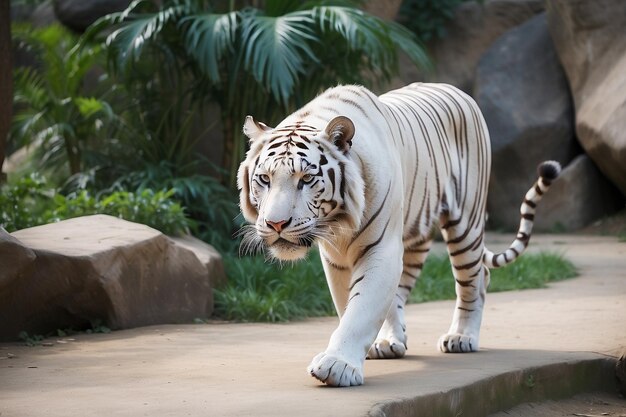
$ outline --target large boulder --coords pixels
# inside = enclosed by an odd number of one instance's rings
[[[546,14],[542,13],[501,36],[481,59],[477,68],[476,87],[474,95],[483,113],[489,129],[492,146],[492,171],[489,189],[488,208],[491,226],[513,230],[519,225],[519,205],[528,188],[537,178],[536,167],[542,160],[553,159],[565,165],[582,152],[574,136],[573,108],[566,79],[551,42],[546,21]]]
[[[78,32],[82,32],[99,18],[105,15],[124,10],[130,4],[130,0],[92,0],[88,1],[80,0],[53,0],[54,11],[58,19],[66,26]]]
[[[583,154],[577,157],[566,167],[539,204],[536,212],[534,230],[546,232],[556,232],[573,231],[581,228],[600,218],[608,216],[624,206],[619,190],[606,179],[587,155]]]
[[[548,0],[548,18],[550,31],[571,87],[576,109],[576,130],[580,143],[602,172],[626,195],[626,112],[626,2],[622,0],[600,0],[596,1],[574,0]]]
[[[399,86],[417,81],[442,82],[451,84],[460,88],[466,92],[471,93],[474,80],[476,65],[483,54],[498,37],[510,29],[519,25],[544,10],[544,0],[487,0],[483,2],[465,2],[457,7],[453,19],[445,26],[446,36],[442,38],[429,41],[426,46],[437,68],[430,74],[420,74],[418,70],[407,62],[401,66],[401,82],[396,82],[393,86]]]
[[[35,260],[36,256],[32,250],[24,246],[4,229],[0,226],[0,292],[7,282],[4,281],[9,279],[14,276],[18,276]]]
[[[215,281],[224,281],[221,257],[207,245],[194,240],[195,250],[190,250],[150,227],[103,215],[83,217],[17,231],[7,237],[6,233],[0,234],[0,263],[11,267],[0,269],[0,339],[8,340],[15,339],[22,330],[32,334],[43,334],[63,328],[85,329],[95,321],[100,321],[113,330],[153,324],[186,322],[210,316],[213,308],[212,286]],[[202,261],[194,252],[203,253]]]

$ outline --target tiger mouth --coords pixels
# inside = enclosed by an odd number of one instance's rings
[[[310,248],[313,243],[312,239],[306,237],[298,238],[297,242],[294,242],[281,237],[279,237],[276,241],[269,245],[272,247],[276,247],[279,249],[287,249],[306,248]]]

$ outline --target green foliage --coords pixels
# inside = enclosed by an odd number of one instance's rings
[[[51,172],[61,169],[72,174],[80,172],[85,164],[86,153],[94,149],[117,129],[118,119],[106,97],[113,92],[102,78],[98,84],[100,91],[92,91],[90,95],[85,95],[84,84],[91,71],[103,57],[101,47],[79,44],[77,38],[59,24],[41,28],[18,24],[12,26],[12,33],[18,48],[34,53],[39,62],[36,67],[16,69],[14,80],[14,105],[16,109],[9,137],[14,146],[34,145],[38,151],[39,167],[49,168]]]
[[[226,157],[221,165],[228,170],[231,182],[244,153],[246,141],[240,129],[247,113],[272,123],[310,99],[322,89],[343,82],[358,82],[368,84],[389,79],[397,70],[397,50],[402,48],[419,66],[428,66],[428,59],[412,34],[402,26],[376,18],[357,9],[351,1],[300,1],[266,0],[263,8],[254,7],[258,2],[230,2],[227,8],[225,2],[190,0],[165,0],[158,9],[154,2],[136,0],[125,11],[107,16],[92,26],[88,36],[105,34],[109,60],[118,73],[124,76],[131,95],[140,101],[141,116],[138,120],[152,135],[153,143],[159,143],[163,149],[171,149],[173,134],[183,132],[176,142],[182,151],[165,153],[172,155],[185,155],[194,139],[184,132],[194,115],[201,114],[204,105],[211,99],[220,105]]]
[[[546,252],[534,254],[524,254],[514,263],[504,268],[493,270],[491,273],[491,283],[488,291],[495,292],[524,289],[539,288],[545,288],[547,283],[574,277],[578,274],[575,266],[561,255],[556,253]]]
[[[30,176],[22,177],[15,183],[10,185],[6,184],[0,187],[0,227],[3,227],[10,232],[46,223],[47,218],[45,213],[54,194],[54,190],[50,190],[45,180],[41,175],[35,174],[31,174]]]
[[[556,281],[573,277],[577,275],[577,271],[574,265],[559,254],[547,252],[548,253],[526,253],[513,263],[505,267],[491,270],[491,278],[489,292],[494,292],[538,288],[544,288],[548,282]],[[422,302],[445,299],[455,299],[454,281],[451,270],[449,259],[447,255],[440,256],[430,255],[427,259],[424,268],[410,297],[411,302]]]
[[[229,285],[215,292],[215,314],[224,319],[242,321],[267,321],[271,322],[284,321],[306,317],[331,315],[335,312],[325,279],[323,268],[316,253],[312,253],[308,261],[280,266],[268,263],[261,256],[240,258],[229,256],[225,257],[226,272],[229,279]],[[525,254],[512,265],[492,271],[490,292],[545,287],[545,283],[577,276],[576,268],[560,255],[551,253]],[[410,302],[416,303],[455,298],[455,286],[448,257],[431,255],[427,259],[422,273],[410,297]]]
[[[146,189],[136,192],[118,191],[105,195],[94,196],[85,190],[65,196],[48,187],[45,179],[36,174],[19,179],[15,184],[2,186],[0,197],[0,225],[10,232],[12,231],[80,216],[96,214],[106,214],[122,218],[126,220],[145,224],[168,234],[175,234],[187,231],[191,224],[180,204],[173,199],[174,190],[156,192]]]
[[[399,13],[399,21],[415,33],[420,40],[425,42],[430,40],[444,37],[446,35],[445,24],[454,17],[455,9],[462,3],[468,0],[404,0]]]
[[[446,299],[452,299],[456,298],[455,291],[454,281],[448,256],[444,255],[438,256],[434,254],[430,254],[427,259],[415,286],[410,295],[409,302],[418,303]]]
[[[23,341],[26,345],[30,347],[42,345],[41,344],[44,339],[44,336],[37,334],[30,335],[27,331],[23,331],[18,334],[19,339]]]
[[[43,343],[46,338],[55,337],[65,338],[79,333],[94,334],[94,333],[107,334],[111,332],[111,329],[104,325],[102,319],[91,319],[88,326],[87,326],[81,330],[76,330],[72,328],[60,329],[56,329],[56,331],[50,332],[45,335],[37,334],[30,334],[26,331],[21,331],[18,335],[19,339],[23,341],[25,345],[31,347],[43,345],[51,347],[52,343]]]
[[[174,191],[174,198],[184,206],[186,214],[193,219],[193,233],[203,240],[210,243],[222,252],[232,253],[236,252],[238,242],[232,238],[233,232],[237,229],[234,220],[239,211],[235,202],[236,198],[231,190],[223,185],[216,179],[210,176],[194,174],[185,176],[180,174],[178,168],[174,164],[163,161],[158,164],[145,164],[142,170],[129,173],[121,177],[112,188],[135,189],[165,188]]]
[[[266,263],[262,256],[238,258],[228,255],[224,260],[229,283],[226,287],[215,291],[215,315],[228,320],[281,322],[299,318],[330,315],[334,313],[334,309],[319,260],[312,253],[312,260],[280,266]]]
[[[104,325],[102,320],[100,319],[94,319],[90,320],[90,327],[84,331],[88,334],[97,333],[107,334],[111,332],[110,328]]]

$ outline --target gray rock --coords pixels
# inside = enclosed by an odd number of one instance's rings
[[[53,0],[54,11],[58,19],[66,26],[78,32],[82,32],[99,18],[108,14],[124,10],[130,4],[130,0],[91,0],[87,1],[81,0]]]
[[[0,259],[2,263],[12,263],[11,253],[27,253],[19,268],[0,269],[0,339],[14,340],[22,330],[34,334],[43,334],[63,328],[85,329],[96,319],[113,330],[153,324],[189,322],[196,318],[205,318],[211,315],[213,306],[212,288],[214,280],[224,282],[221,258],[209,245],[194,241],[194,251],[188,249],[154,229],[108,216],[98,215],[83,217],[17,231],[8,237],[0,235]],[[203,253],[202,262],[194,252]],[[13,248],[10,252],[4,250],[7,245]]]
[[[479,60],[497,38],[508,30],[521,24],[544,10],[544,0],[487,0],[483,2],[464,2],[456,8],[454,17],[445,27],[446,33],[445,37],[428,42],[426,46],[436,65],[436,70],[431,74],[420,74],[409,62],[404,62],[401,66],[401,80],[393,85],[398,87],[416,81],[442,82],[454,85],[468,93],[472,91],[476,67]]]
[[[580,143],[602,172],[626,195],[626,112],[626,2],[622,0],[601,0],[595,1],[573,0],[548,0],[548,18],[550,31],[559,57],[567,75],[574,99],[576,111],[576,131]]]
[[[619,190],[606,179],[587,155],[583,154],[574,159],[569,165],[564,168],[559,178],[554,182],[549,191],[538,205],[534,231],[553,232],[573,231],[588,225],[599,218],[610,215],[624,206]]]
[[[530,186],[537,178],[536,167],[541,161],[551,159],[566,165],[581,151],[574,135],[573,107],[566,79],[553,47],[547,27],[545,12],[508,32],[498,39],[480,61],[477,70],[475,97],[482,110],[490,132],[492,147],[492,171],[489,189],[488,209],[491,226],[511,230],[516,229],[519,223],[519,206],[522,198]]]

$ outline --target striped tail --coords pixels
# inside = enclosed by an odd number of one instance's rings
[[[526,194],[520,209],[521,217],[520,224],[515,241],[503,252],[496,254],[486,248],[484,249],[483,262],[488,268],[498,268],[509,264],[515,261],[525,250],[529,242],[534,222],[535,210],[544,193],[548,190],[553,180],[557,178],[561,171],[561,167],[559,163],[555,161],[544,161],[538,167],[539,178],[532,188]]]

